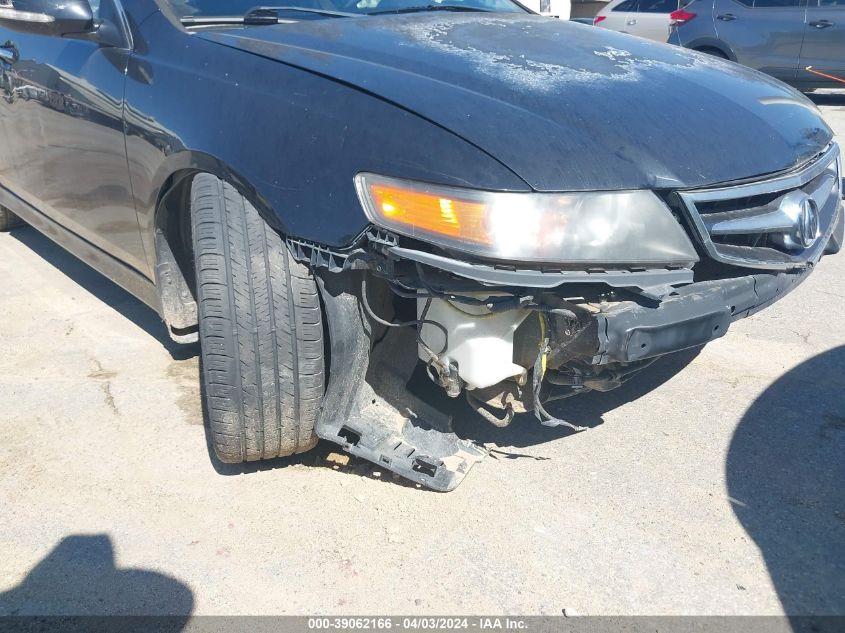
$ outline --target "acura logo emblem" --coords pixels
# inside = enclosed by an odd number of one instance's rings
[[[818,206],[814,199],[810,197],[805,197],[800,204],[800,213],[797,221],[796,232],[797,241],[805,248],[811,247],[817,241],[819,234],[819,217]]]
[[[714,237],[735,235],[764,236],[771,246],[792,252],[807,251],[817,245],[823,232],[822,224],[827,220],[827,216],[822,216],[819,205],[815,198],[800,189],[794,189],[765,206],[748,208],[737,213],[721,212],[708,214],[703,217],[708,232]],[[818,199],[828,199],[831,194],[825,192],[822,187],[817,187],[814,193]],[[825,182],[832,184],[832,178]]]

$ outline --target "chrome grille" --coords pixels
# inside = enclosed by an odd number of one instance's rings
[[[803,267],[820,257],[834,227],[837,214],[841,212],[840,151],[835,142],[815,160],[790,173],[767,179],[734,186],[690,191],[678,192],[700,244],[712,259],[737,266],[771,269],[785,269]]]

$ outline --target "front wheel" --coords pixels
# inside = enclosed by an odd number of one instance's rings
[[[302,453],[316,446],[315,421],[324,390],[324,355],[322,313],[315,280],[309,269],[293,260],[284,241],[261,217],[254,207],[229,184],[203,173],[193,179],[191,197],[192,236],[196,276],[202,368],[203,396],[217,458],[230,464]]]

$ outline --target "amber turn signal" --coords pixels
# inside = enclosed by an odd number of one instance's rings
[[[491,243],[486,226],[487,203],[462,198],[452,195],[447,197],[433,193],[415,190],[380,182],[369,182],[366,186],[375,211],[392,225],[399,225],[407,228],[412,235],[419,232],[423,235],[435,234],[470,242],[485,244]]]

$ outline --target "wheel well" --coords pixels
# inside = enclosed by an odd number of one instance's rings
[[[161,315],[166,323],[171,338],[178,343],[192,343],[198,340],[198,316],[190,212],[192,183],[195,176],[201,173],[209,173],[229,183],[251,202],[265,219],[269,216],[261,212],[268,207],[260,203],[260,197],[235,173],[221,168],[217,165],[209,164],[210,169],[185,168],[175,172],[169,176],[162,187],[156,207],[154,240],[156,254],[155,279],[160,301]]]
[[[723,59],[730,60],[730,57],[722,50],[714,46],[700,46],[693,49],[697,51],[715,56]]]
[[[198,340],[198,318],[190,223],[190,206],[191,184],[198,171],[184,170],[170,176],[163,187],[156,210],[155,231],[156,264],[155,268],[156,284],[159,294],[163,317],[173,340],[180,343],[191,343]]]

